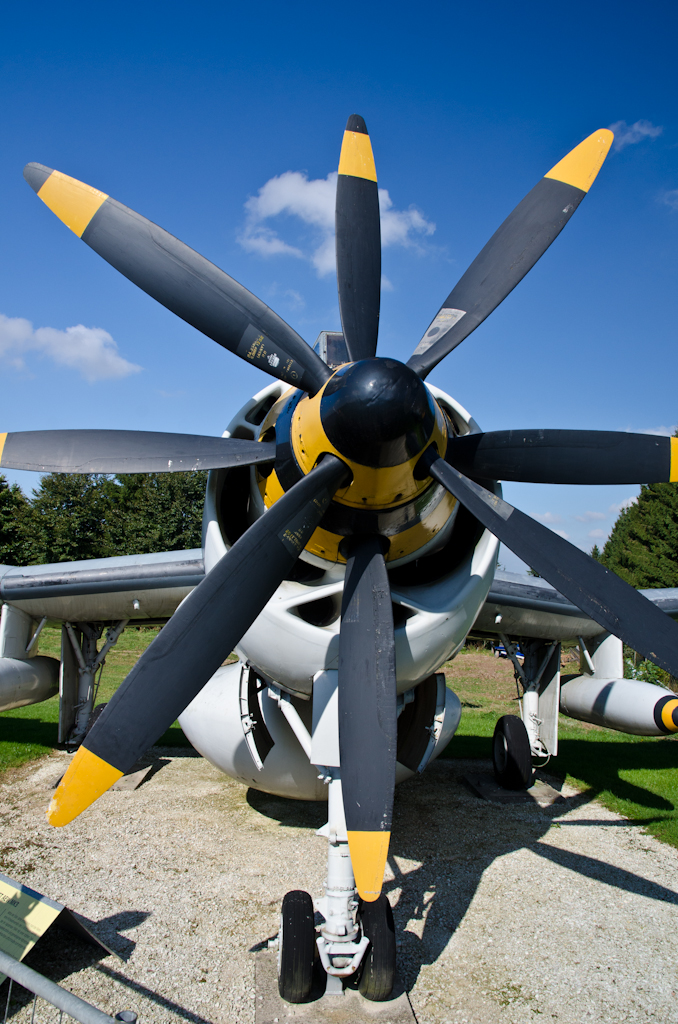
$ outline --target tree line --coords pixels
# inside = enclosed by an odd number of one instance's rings
[[[200,547],[202,515],[207,473],[203,472],[118,475],[46,474],[31,497],[26,497],[17,485],[10,485],[0,474],[0,564],[13,565],[39,564],[138,553]],[[678,485],[671,483],[644,484],[637,502],[622,510],[602,551],[595,545],[590,554],[636,588],[678,587]]]
[[[41,564],[167,550],[189,549],[201,546],[201,525],[207,474],[203,472],[140,474],[112,476],[81,474],[47,474],[28,498],[16,484],[10,485],[0,474],[0,564],[11,565]]]

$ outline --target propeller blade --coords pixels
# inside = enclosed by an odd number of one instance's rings
[[[602,128],[589,136],[549,171],[518,205],[498,229],[455,286],[425,333],[407,364],[424,379],[438,363],[468,336],[507,296],[543,254],[564,227],[590,188],[608,152],[613,139],[613,132]]]
[[[678,438],[673,438],[623,432],[580,430],[532,430],[495,431],[450,438],[445,459],[466,476],[491,480],[570,484],[620,484],[670,482],[678,481]]]
[[[298,334],[259,299],[213,264],[163,229],[101,192],[75,179],[37,163],[29,163],[24,170],[24,177],[41,199],[70,229],[116,269],[157,301],[228,350],[289,384],[314,394],[332,374],[326,365]]]
[[[334,493],[350,473],[342,461],[329,454],[310,474],[298,482],[267,511],[246,532],[180,606],[125,679],[78,750],[54,796],[48,812],[48,819],[55,827],[67,824],[117,781],[162,734],[204,686],[258,616],[293,565],[318,524]]]
[[[374,902],[381,892],[391,830],[395,779],[397,734],[395,648],[394,629],[390,587],[384,561],[382,542],[379,537],[364,537],[355,541],[348,559],[343,596],[339,652],[338,696],[341,779],[349,847],[358,893],[364,901]]]
[[[224,468],[275,460],[276,444],[237,439],[173,433],[114,430],[84,430],[30,431],[0,434],[0,468],[59,473],[100,473],[104,474],[178,472]]]
[[[352,362],[376,355],[380,305],[381,258],[380,214],[376,171],[369,137],[364,120],[358,115],[351,115],[348,119],[341,149],[337,186],[335,216],[337,274],[339,302],[344,337]]]
[[[451,493],[496,537],[560,592],[605,629],[673,675],[678,675],[678,625],[645,597],[611,571],[582,551],[475,482],[468,479],[429,448],[423,457],[429,473]]]

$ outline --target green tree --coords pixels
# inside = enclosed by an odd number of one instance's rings
[[[104,557],[116,554],[112,529],[118,520],[115,498],[117,487],[113,480],[102,475],[53,473],[43,477],[31,500],[33,532],[28,561],[38,564]]]
[[[678,485],[671,483],[657,483],[643,486],[637,503],[622,511],[603,550],[601,558],[602,563],[636,588],[655,588],[678,587]]]
[[[131,554],[165,550],[189,549],[201,546],[202,519],[207,473],[199,472],[119,475],[115,495],[115,528],[111,531],[117,554]]]
[[[24,565],[29,559],[31,536],[32,506],[16,484],[9,485],[4,476],[0,474],[0,564],[9,565]]]

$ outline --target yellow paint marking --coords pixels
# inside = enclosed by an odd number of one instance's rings
[[[47,813],[47,821],[57,828],[69,823],[111,787],[124,774],[81,745],[76,753],[67,771],[54,794]]]
[[[678,482],[678,438],[672,437],[674,438],[670,438],[670,467],[669,482]],[[0,456],[1,454],[1,445],[0,447]]]
[[[390,832],[382,831],[348,831],[347,833],[352,865],[357,889],[361,898],[367,902],[373,902],[377,900],[381,892],[390,840]]]
[[[605,159],[614,138],[613,133],[608,129],[601,129],[593,133],[576,147],[544,176],[569,184],[587,193],[595,179]]]
[[[368,135],[358,132],[344,131],[339,166],[339,174],[358,177],[377,182],[377,177],[370,139]]]
[[[678,698],[667,702],[661,710],[661,717],[665,728],[672,732],[678,732],[678,725],[676,725],[673,719],[673,714],[678,708]]]
[[[108,195],[54,169],[37,193],[39,198],[80,238],[94,215],[108,197]]]
[[[3,433],[0,433],[0,465],[1,463],[2,455],[4,447],[7,437],[7,432]]]

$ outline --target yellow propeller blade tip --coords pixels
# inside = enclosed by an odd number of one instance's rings
[[[39,198],[80,238],[95,214],[108,197],[108,195],[58,171],[53,169],[40,188],[36,190]],[[36,176],[25,173],[26,178],[33,187]]]
[[[383,831],[348,831],[347,833],[352,865],[357,889],[360,896],[366,902],[375,902],[381,893],[391,833]]]
[[[614,138],[613,133],[608,129],[599,129],[586,138],[551,169],[545,176],[569,184],[587,193],[593,183],[608,153]]]
[[[113,767],[83,746],[81,746],[76,753],[68,769],[56,790],[47,812],[47,820],[52,826],[59,827],[68,824],[112,786],[124,773]]]
[[[670,440],[670,465],[669,482],[678,482],[678,438],[672,437]]]
[[[370,139],[363,118],[358,115],[351,115],[348,120],[342,143],[339,165],[339,174],[366,179],[376,182],[377,178],[375,164]]]

